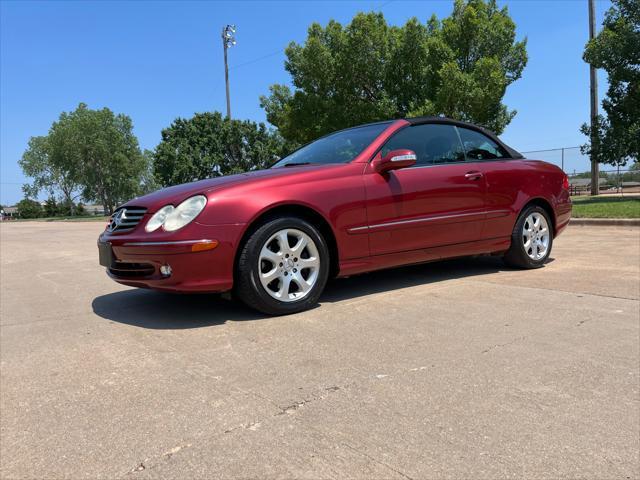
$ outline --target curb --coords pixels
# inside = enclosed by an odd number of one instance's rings
[[[640,218],[628,219],[604,218],[571,218],[569,225],[584,226],[624,226],[628,227],[635,226],[640,226]]]

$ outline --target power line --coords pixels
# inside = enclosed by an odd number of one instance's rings
[[[284,53],[282,48],[278,50],[239,64],[235,65],[229,67],[229,70],[233,70],[239,68],[255,63],[282,53]],[[390,4],[398,0],[388,0],[378,7],[381,10]]]
[[[241,63],[233,66],[229,67],[229,70],[237,69],[238,68],[258,62],[267,58],[269,58],[279,54],[283,53],[283,49],[278,49],[278,50],[260,57]]]
[[[539,150],[527,151],[523,151],[520,153],[539,153],[544,152],[557,151],[573,149],[578,149],[581,147],[579,146],[575,146],[571,147],[563,147],[547,149]]]

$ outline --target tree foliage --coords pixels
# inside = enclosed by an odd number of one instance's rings
[[[50,198],[54,196],[59,191],[66,202],[71,203],[78,195],[78,190],[80,186],[80,171],[71,159],[61,153],[59,149],[53,147],[61,142],[57,137],[53,127],[48,136],[31,137],[28,146],[19,163],[26,176],[33,178],[33,183],[23,186],[23,191],[27,197],[37,197],[38,193],[42,190],[48,193]]]
[[[117,205],[140,193],[142,175],[145,170],[145,159],[139,147],[137,139],[133,133],[131,119],[123,114],[115,114],[109,109],[91,110],[81,103],[75,111],[62,114],[53,128],[60,143],[55,146],[61,155],[66,157],[79,169],[82,189],[82,197],[87,200],[100,202],[111,214]]]
[[[196,113],[191,119],[176,118],[170,126],[162,131],[162,138],[153,155],[155,179],[162,187],[222,175],[237,173],[266,167],[281,157],[287,148],[285,142],[277,133],[270,130],[262,123],[226,119],[218,112]]]
[[[293,42],[287,47],[285,67],[292,77],[293,91],[286,85],[270,86],[270,95],[261,97],[261,105],[266,110],[267,118],[287,140],[304,143],[331,131],[361,123],[406,116],[443,114],[458,119],[476,122],[500,133],[516,114],[501,103],[507,87],[520,77],[527,61],[526,40],[515,41],[515,25],[505,8],[498,8],[495,0],[455,0],[452,16],[440,21],[434,16],[424,25],[415,17],[401,27],[389,26],[381,13],[358,13],[346,27],[333,20],[324,27],[316,23],[309,26],[307,40],[301,45]]]
[[[636,0],[613,0],[611,8],[607,11],[603,24],[603,28],[595,38],[587,43],[583,57],[585,61],[597,68],[602,68],[607,72],[609,84],[606,97],[601,104],[607,116],[600,116],[593,128],[585,124],[581,129],[583,133],[596,141],[598,145],[593,145],[593,152],[600,163],[626,165],[627,161],[640,158],[640,2]],[[583,153],[592,154],[592,144],[588,144],[583,147]]]
[[[50,196],[46,201],[43,208],[45,217],[54,217],[60,214],[59,205],[54,196]]]
[[[145,149],[142,154],[144,158],[144,169],[141,176],[141,193],[148,193],[159,189],[160,185],[157,180],[154,173],[154,152],[151,150]]]
[[[43,216],[43,209],[39,202],[28,198],[25,198],[16,204],[17,212],[19,217],[27,219],[34,218],[38,218]]]
[[[63,203],[69,207],[69,214],[75,214],[73,200],[79,196],[86,200],[100,202],[110,213],[120,203],[144,191],[143,176],[149,169],[149,157],[143,155],[133,132],[131,118],[122,114],[115,114],[107,108],[92,110],[82,103],[73,112],[62,112],[57,122],[54,122],[47,136],[32,137],[20,163],[26,175],[33,178],[33,183],[25,187],[25,192],[34,195],[43,188],[51,195],[62,191]]]
[[[43,213],[45,217],[57,217],[81,215],[86,215],[86,211],[83,204],[81,202],[77,203],[69,202],[66,198],[58,202],[55,196],[51,196],[44,202],[43,209]]]

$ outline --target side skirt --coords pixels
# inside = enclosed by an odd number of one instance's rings
[[[504,252],[510,247],[511,237],[484,240],[408,251],[347,260],[340,262],[340,271],[337,277],[342,277],[399,266],[422,263],[452,258],[483,254],[490,254]]]

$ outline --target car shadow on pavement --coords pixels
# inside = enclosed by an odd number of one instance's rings
[[[129,289],[96,297],[91,304],[95,314],[105,319],[121,323],[149,329],[165,329],[170,330],[200,328],[223,324],[228,321],[256,320],[267,317],[246,307],[240,302],[227,300],[216,294],[188,294],[168,293],[142,289]]]
[[[336,302],[361,296],[453,279],[470,277],[504,271],[513,270],[506,266],[500,257],[492,256],[480,256],[454,259],[433,262],[377,271],[357,276],[335,280],[328,285],[321,299],[322,302]],[[550,257],[549,262],[553,261]]]
[[[174,294],[142,289],[129,289],[96,297],[92,303],[93,312],[104,319],[148,329],[186,329],[207,327],[223,324],[228,321],[246,321],[273,318],[248,308],[238,300],[228,300],[214,294]],[[321,303],[331,303],[363,296],[446,280],[476,276],[509,270],[499,257],[484,257],[456,259],[396,268],[330,281],[320,300]],[[552,262],[554,258],[549,258],[548,262]]]

